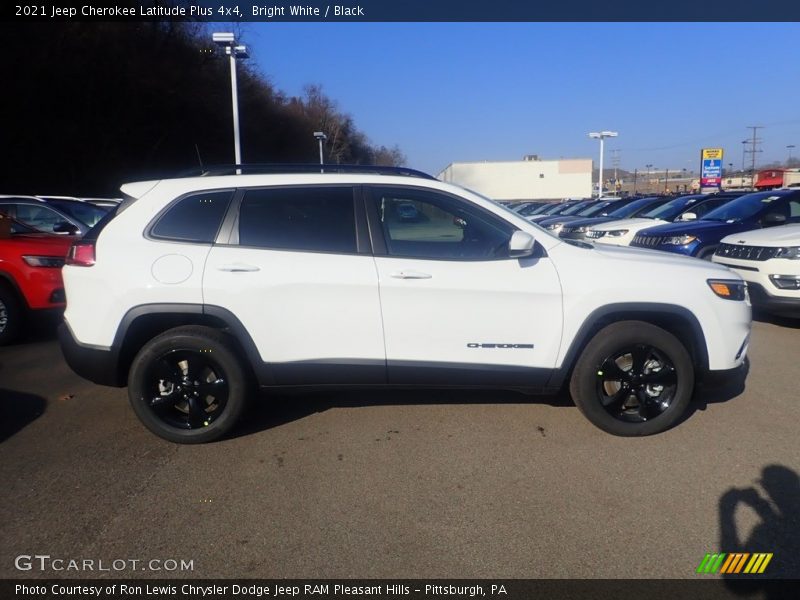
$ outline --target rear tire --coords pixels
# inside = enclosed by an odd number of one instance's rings
[[[694,368],[689,353],[681,342],[670,333],[649,323],[637,321],[624,321],[609,325],[598,332],[585,347],[576,364],[570,383],[570,393],[575,403],[588,420],[604,431],[619,436],[643,436],[659,433],[673,426],[684,414],[689,404],[694,388]]]
[[[147,342],[134,358],[129,371],[129,399],[134,412],[146,427],[158,436],[169,441],[186,444],[203,443],[218,439],[231,431],[241,416],[250,391],[249,379],[240,358],[226,335],[214,329],[197,326],[186,326],[169,330]]]
[[[21,330],[24,317],[22,307],[15,292],[6,284],[0,282],[0,346],[7,345],[14,341],[18,337]]]

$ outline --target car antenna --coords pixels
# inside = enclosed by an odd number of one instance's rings
[[[198,145],[196,142],[194,145],[196,152],[200,168],[202,172],[205,172],[204,166],[202,160]]]

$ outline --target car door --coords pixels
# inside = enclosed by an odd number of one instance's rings
[[[267,364],[276,384],[386,383],[385,356],[376,271],[366,232],[363,209],[359,207],[363,226],[358,233],[353,186],[324,186],[290,186],[240,190],[226,225],[230,229],[225,240],[220,238],[209,254],[204,273],[203,289],[205,305],[223,307],[235,314],[252,338],[263,362]]]
[[[390,383],[488,385],[544,385],[554,367],[562,329],[561,288],[555,268],[542,249],[538,257],[509,258],[508,244],[515,227],[495,214],[463,198],[442,192],[410,186],[384,187],[368,187],[365,198],[378,273],[389,379]],[[398,205],[414,204],[417,216],[407,217],[410,211],[397,209]]]

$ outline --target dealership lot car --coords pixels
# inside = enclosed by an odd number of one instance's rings
[[[83,235],[103,217],[109,209],[74,199],[57,197],[43,198],[31,196],[0,196],[0,212],[5,214],[42,232],[53,233],[64,235]]]
[[[650,210],[667,202],[670,198],[659,196],[638,198],[621,206],[618,205],[605,216],[592,217],[574,221],[565,225],[558,233],[559,237],[570,240],[583,241],[587,239],[587,233],[591,227],[607,222],[630,218],[638,216]]]
[[[760,192],[743,195],[706,214],[701,220],[668,224],[642,230],[633,239],[631,246],[661,250],[711,260],[722,238],[729,235],[750,230],[800,222],[800,191],[780,189],[766,192]]]
[[[686,220],[693,220],[711,210],[739,196],[739,194],[717,195],[690,195],[677,197],[644,213],[640,217],[608,222],[591,227],[587,232],[587,239],[601,243],[620,245],[629,245],[637,232],[661,224],[683,220],[684,215],[691,213],[691,217]]]
[[[712,259],[715,262],[731,268],[746,280],[753,305],[777,314],[791,317],[800,318],[800,224],[792,224],[772,228],[742,232],[723,238]]]
[[[407,169],[332,166],[322,175],[315,164],[306,172],[193,177],[128,184],[121,188],[127,199],[72,247],[63,270],[68,305],[59,335],[66,360],[76,372],[97,383],[125,387],[135,414],[154,434],[179,443],[209,442],[229,432],[241,415],[253,382],[264,388],[358,385],[504,387],[551,393],[567,382],[574,402],[592,423],[610,433],[626,436],[655,434],[677,423],[689,404],[697,375],[739,368],[746,358],[751,316],[743,280],[725,267],[652,253],[564,242],[488,198]],[[423,218],[404,222],[395,207],[410,203]],[[629,276],[623,284],[614,276],[622,270]]]
[[[10,343],[18,337],[29,320],[45,312],[56,312],[64,308],[64,291],[60,269],[64,263],[71,241],[63,237],[39,232],[0,213],[0,346]]]

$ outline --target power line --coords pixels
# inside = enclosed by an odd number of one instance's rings
[[[755,178],[755,168],[756,154],[764,151],[757,147],[763,141],[757,137],[757,131],[764,128],[764,126],[747,126],[747,128],[752,130],[752,138],[749,142],[751,148],[744,151],[752,155],[752,159],[750,177],[752,188]]]

